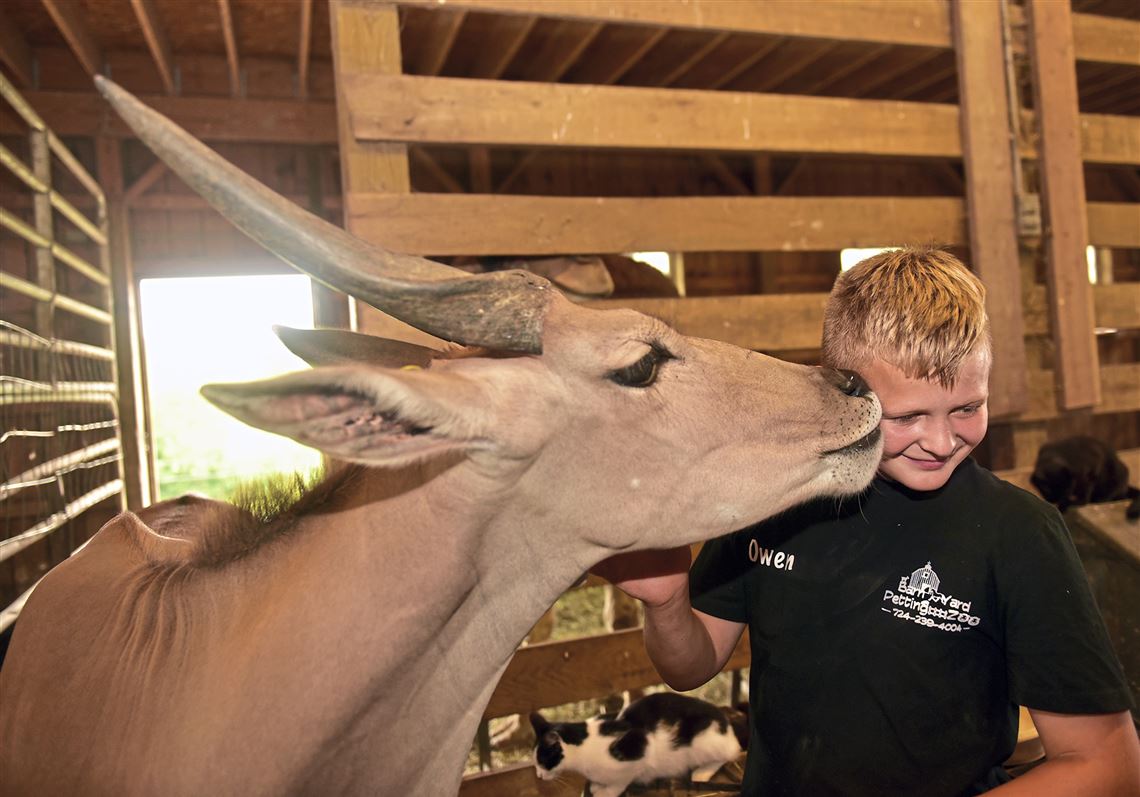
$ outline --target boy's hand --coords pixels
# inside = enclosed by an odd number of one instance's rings
[[[675,548],[659,550],[649,550],[618,554],[602,561],[592,568],[591,572],[605,579],[632,597],[640,600],[650,607],[657,607],[669,602],[682,592],[687,593],[689,581],[688,574],[691,563],[691,552],[688,545]]]

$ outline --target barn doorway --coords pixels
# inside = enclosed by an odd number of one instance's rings
[[[201,385],[212,382],[238,382],[263,378],[308,367],[278,341],[271,328],[276,324],[309,329],[313,321],[310,279],[299,275],[156,278],[141,280],[139,296],[158,500],[193,492],[224,500],[239,483],[277,472],[308,472],[320,465],[320,453],[281,437],[248,427],[212,406],[198,392]]]

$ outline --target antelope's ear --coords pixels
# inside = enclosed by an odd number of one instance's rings
[[[372,465],[395,466],[451,451],[485,447],[491,443],[483,434],[491,414],[478,411],[488,403],[481,384],[457,374],[422,370],[392,371],[357,366],[320,368],[249,383],[205,385],[201,391],[203,396],[227,413],[252,426],[285,436],[342,460]]]
[[[433,358],[440,356],[440,352],[419,345],[338,329],[299,329],[282,326],[274,326],[274,331],[288,349],[311,366],[356,365],[363,363],[388,367],[398,367],[411,365],[427,368]]]

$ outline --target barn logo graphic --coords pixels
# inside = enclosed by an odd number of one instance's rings
[[[980,624],[980,617],[972,613],[972,601],[964,600],[942,590],[942,581],[929,560],[925,565],[900,578],[897,587],[885,589],[881,610],[896,619],[944,632],[960,633]]]

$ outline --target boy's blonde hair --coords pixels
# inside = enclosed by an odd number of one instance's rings
[[[823,364],[856,371],[878,358],[898,368],[909,378],[924,378],[953,388],[962,362],[982,346],[988,357],[990,350],[989,321],[985,309],[985,285],[955,257],[937,249],[912,247],[883,252],[864,260],[837,278],[826,305],[822,344]]]

